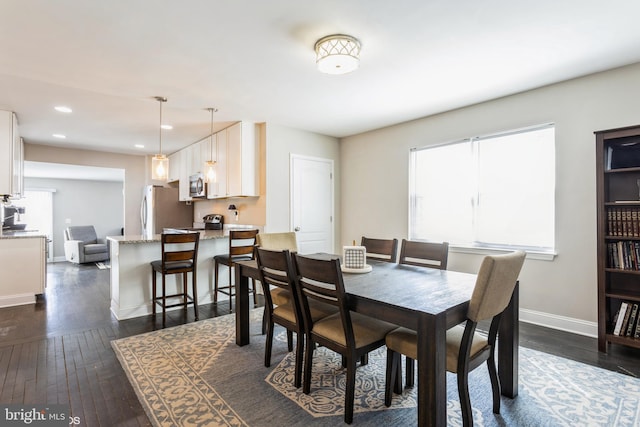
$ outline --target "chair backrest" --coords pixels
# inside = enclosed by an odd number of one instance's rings
[[[293,252],[297,252],[297,240],[295,232],[280,232],[278,233],[264,233],[256,235],[256,245],[262,248],[279,251],[286,250]]]
[[[503,312],[509,303],[511,298],[520,272],[526,256],[525,252],[521,251],[518,251],[503,255],[486,256],[483,260],[478,273],[475,286],[469,306],[467,317],[471,320],[475,322],[491,318]]]
[[[448,253],[448,242],[441,243],[413,241],[403,239],[401,243],[401,247],[399,260],[399,264],[404,264],[427,267],[445,270],[447,269]]]
[[[344,283],[339,258],[329,255],[315,255],[311,257],[293,254],[293,261],[296,278],[296,286],[300,303],[305,331],[308,335],[313,330],[313,321],[309,307],[309,299],[334,306],[339,308],[347,345],[350,349],[355,347],[355,342],[350,314],[346,304]]]
[[[291,258],[291,253],[287,250],[273,250],[257,247],[255,252],[258,266],[260,273],[260,282],[262,283],[264,296],[266,302],[265,306],[269,308],[273,308],[273,303],[271,296],[270,287],[275,287],[288,291],[292,296],[296,295],[295,275]],[[300,308],[298,299],[293,296],[293,300],[296,314],[296,321],[300,322]]]
[[[85,226],[72,226],[68,227],[65,231],[65,237],[69,240],[76,240],[84,242],[86,244],[97,243],[97,235],[94,226],[90,225]]]
[[[244,256],[249,256],[253,257],[254,250],[256,245],[256,237],[259,232],[256,228],[251,230],[229,230],[229,257]]]
[[[196,266],[200,233],[165,233],[161,234],[161,239],[162,261],[163,265],[169,263],[184,262],[186,266]]]
[[[398,239],[384,239],[368,238],[363,236],[360,244],[366,248],[367,256],[375,259],[395,263],[397,259],[397,253]]]

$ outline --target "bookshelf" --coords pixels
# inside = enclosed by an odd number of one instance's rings
[[[640,348],[640,256],[640,125],[638,126],[596,131],[597,215],[597,261],[598,283],[598,348],[600,352],[606,352],[609,344],[614,344]]]

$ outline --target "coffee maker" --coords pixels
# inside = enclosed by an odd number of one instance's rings
[[[208,214],[203,217],[204,224],[205,226],[205,230],[222,230],[223,228],[224,219],[223,215],[219,214]]]
[[[11,205],[4,205],[2,211],[2,230],[23,230],[26,228],[26,224],[16,224],[14,220],[19,220],[19,215],[25,213],[25,208]]]

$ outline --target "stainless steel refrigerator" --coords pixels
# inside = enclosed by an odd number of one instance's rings
[[[194,219],[193,205],[179,201],[179,189],[157,186],[147,185],[144,190],[140,213],[142,225],[142,231],[144,235],[150,235],[162,233],[163,228],[192,228]]]

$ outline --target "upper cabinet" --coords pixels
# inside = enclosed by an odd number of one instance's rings
[[[0,195],[9,195],[20,198],[23,194],[23,140],[19,137],[17,118],[13,112],[0,110]]]
[[[206,173],[205,162],[209,160],[216,160],[216,182],[207,184],[207,198],[212,199],[234,197],[258,196],[259,189],[258,176],[259,158],[259,134],[254,123],[239,122],[235,124],[185,148],[169,156],[169,181],[179,180],[180,196],[181,201],[199,200],[189,197],[189,176],[198,173]]]
[[[255,123],[239,122],[217,133],[217,151],[218,155],[217,164],[217,181],[212,195],[209,191],[209,198],[258,196],[258,143]]]

